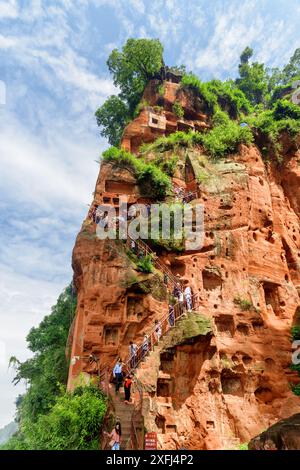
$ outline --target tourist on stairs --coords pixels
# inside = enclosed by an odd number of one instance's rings
[[[191,288],[188,286],[187,286],[184,291],[184,295],[187,309],[188,312],[192,311],[192,295]]]
[[[180,298],[182,293],[181,288],[181,286],[179,282],[178,281],[174,287],[173,294],[173,296],[179,301]]]
[[[162,329],[161,324],[156,318],[155,323],[155,330],[154,330],[156,342],[159,342],[160,338],[162,334]]]
[[[132,380],[130,373],[126,378],[124,384],[125,399],[125,403],[128,404],[130,401],[131,390]]]
[[[173,305],[169,305],[169,315],[168,319],[170,327],[173,327],[175,323],[175,316],[174,309]]]
[[[134,343],[131,341],[130,340],[129,347],[130,365],[130,366],[133,370],[136,366],[137,364],[137,354],[138,346]]]
[[[122,365],[121,359],[119,358],[113,370],[113,377],[114,377],[116,382],[115,385],[115,390],[117,394],[119,390],[122,385],[123,380]]]
[[[111,450],[120,450],[121,438],[122,433],[121,430],[121,424],[120,422],[116,422],[115,426],[111,433],[104,432],[105,435],[111,438],[109,445],[111,448]]]
[[[147,354],[149,350],[149,338],[147,334],[146,335],[145,333],[144,338],[142,345],[142,358],[144,358]]]

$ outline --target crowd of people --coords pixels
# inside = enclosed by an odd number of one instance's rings
[[[117,227],[119,223],[123,220],[125,222],[125,218],[121,216],[112,217],[109,221],[108,211],[104,211],[102,205],[100,210],[99,204],[93,203],[89,210],[88,218],[94,222],[94,223],[99,224],[104,227],[108,226],[108,221],[111,226],[107,228]],[[177,202],[181,201],[184,205],[195,199],[197,193],[190,191],[186,191],[182,186],[173,185],[173,192],[175,196],[175,201]],[[137,210],[134,204],[129,207],[127,218],[127,220],[131,220],[137,216]],[[151,217],[151,204],[145,204],[146,210],[145,217]]]

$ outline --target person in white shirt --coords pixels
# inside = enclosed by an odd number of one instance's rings
[[[120,359],[119,358],[113,370],[113,377],[114,377],[116,381],[115,388],[116,393],[118,393],[119,390],[122,385],[123,379],[122,367],[122,363]]]
[[[134,343],[131,341],[130,340],[129,348],[130,362],[130,366],[131,368],[135,368],[137,364],[137,354],[138,346]]]
[[[162,332],[161,323],[157,320],[155,320],[155,337],[157,342],[159,342],[160,338],[162,334]]]
[[[188,286],[187,286],[184,291],[184,295],[186,303],[187,309],[188,311],[192,311],[192,295],[191,288]]]

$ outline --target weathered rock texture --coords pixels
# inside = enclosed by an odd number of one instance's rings
[[[300,412],[286,419],[281,420],[277,423],[262,433],[251,440],[249,444],[249,450],[300,450]]]
[[[291,391],[291,383],[297,383],[297,377],[290,371],[291,353],[290,327],[297,322],[296,312],[300,304],[300,152],[291,147],[285,148],[281,168],[264,160],[256,147],[241,146],[240,152],[214,163],[198,149],[181,151],[175,178],[182,186],[197,187],[198,197],[193,203],[203,203],[205,210],[205,238],[203,248],[197,252],[158,252],[159,257],[199,296],[198,314],[210,320],[212,330],[183,336],[168,346],[166,337],[139,369],[138,375],[144,386],[143,413],[146,430],[158,432],[160,446],[165,449],[175,449],[182,445],[190,449],[220,449],[236,447],[239,442],[246,442],[277,421],[299,411],[299,399]],[[78,293],[78,306],[73,335],[69,384],[70,389],[80,373],[95,374],[95,365],[89,363],[89,353],[99,353],[101,364],[113,362],[117,356],[126,357],[130,339],[140,344],[144,333],[151,329],[156,318],[161,318],[168,308],[167,294],[161,287],[159,273],[141,277],[128,258],[122,242],[99,241],[95,235],[95,224],[87,217],[77,238],[73,256],[74,280]],[[145,99],[149,104],[124,132],[123,147],[135,152],[143,141],[150,141],[177,129],[200,128],[209,124],[201,104],[189,94],[179,90],[179,84],[166,82],[164,97],[157,94],[154,82],[145,90]],[[131,171],[106,163],[101,165],[93,204],[111,201],[118,208],[121,195],[127,194],[130,202],[145,201]],[[172,111],[172,105],[177,98],[185,110],[185,119],[179,121]],[[157,111],[152,107],[158,104],[164,108]],[[154,114],[158,122],[151,123]]]

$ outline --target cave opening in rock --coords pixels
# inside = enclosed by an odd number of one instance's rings
[[[278,285],[269,282],[265,282],[263,285],[264,294],[265,298],[265,302],[267,306],[270,305],[274,311],[275,315],[279,315],[280,313],[280,301],[278,289]]]
[[[173,369],[174,365],[174,360],[175,350],[164,351],[160,356],[160,360],[161,362],[160,366],[160,370],[165,373],[171,373]]]
[[[118,327],[106,326],[104,330],[104,339],[105,345],[110,345],[114,346],[118,344],[118,337],[119,329]]]
[[[262,402],[266,404],[271,403],[273,400],[274,399],[272,391],[269,387],[258,387],[255,391],[254,393],[257,399]]]
[[[171,394],[171,381],[167,379],[159,378],[157,381],[157,396],[164,397],[169,397]]]
[[[222,390],[224,394],[237,395],[241,396],[243,394],[242,383],[241,378],[236,374],[230,370],[228,369],[224,369],[221,374],[221,380]]]
[[[216,272],[215,272],[211,270],[205,269],[202,271],[203,285],[203,289],[211,291],[222,287],[222,280],[221,275]]]
[[[233,317],[230,315],[221,315],[215,318],[215,323],[218,333],[222,336],[226,336],[233,337],[235,329]]]
[[[165,433],[166,420],[165,417],[161,415],[157,415],[155,419],[155,423],[158,428],[161,432],[162,434],[166,434]]]

